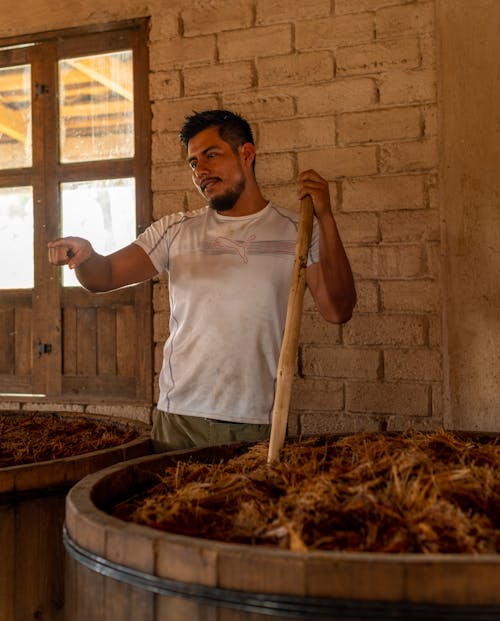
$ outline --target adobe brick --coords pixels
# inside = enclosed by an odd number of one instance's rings
[[[270,122],[263,122],[260,126],[260,148],[267,151],[274,150],[285,150],[308,147],[320,147],[328,145],[333,145],[335,142],[335,121],[334,117],[323,117],[321,118],[309,117]]]
[[[161,19],[155,19],[151,20],[151,26],[149,34],[150,40],[151,42],[156,41],[161,41],[170,38],[175,38],[179,36],[179,22],[178,15],[173,12],[171,13],[162,15]]]
[[[375,243],[379,241],[379,228],[377,215],[373,213],[353,213],[335,212],[334,216],[342,239],[345,244],[352,244]]]
[[[437,66],[436,57],[437,50],[436,49],[436,38],[431,34],[429,35],[422,35],[420,38],[421,64],[422,68],[431,68],[435,71]]]
[[[164,275],[160,275],[157,281],[153,283],[153,296],[152,300],[153,304],[153,312],[163,312],[169,308],[169,297],[168,280]]]
[[[420,312],[430,313],[439,311],[441,305],[439,284],[433,280],[419,280],[413,281],[403,280],[401,281],[381,281],[380,286],[381,303],[383,311],[397,311]]]
[[[425,249],[421,244],[412,245],[366,246],[349,247],[349,257],[354,274],[356,278],[371,279],[412,279],[429,277]]]
[[[383,105],[402,104],[407,104],[425,102],[436,102],[436,95],[437,76],[435,69],[420,69],[416,70],[400,70],[387,72],[380,75],[379,80],[380,103]]]
[[[263,90],[256,93],[222,93],[224,107],[237,111],[246,118],[255,121],[267,119],[274,119],[292,116],[295,112],[295,103],[293,95],[282,93],[278,94],[274,93],[267,93]]]
[[[436,241],[440,241],[440,216],[437,210],[424,209],[412,212],[408,211],[387,212],[380,214],[380,225],[381,237],[384,242],[398,242],[425,241],[429,240]]]
[[[301,320],[300,341],[302,343],[328,344],[333,345],[340,343],[340,326],[325,321],[318,313],[304,312]]]
[[[410,431],[435,432],[436,429],[443,426],[443,422],[442,415],[435,415],[433,408],[430,408],[428,416],[406,416],[392,415],[386,418],[387,429],[386,427],[387,432],[401,432]]]
[[[328,18],[303,21],[297,21],[295,28],[295,45],[298,50],[327,48],[331,49],[343,44],[352,44],[360,42],[372,41],[374,37],[374,29],[373,18],[371,14],[364,15],[332,17]]]
[[[329,411],[342,409],[344,405],[344,387],[343,382],[331,380],[313,380],[296,378],[292,384],[291,406],[294,410],[299,411],[307,410],[310,411]]]
[[[384,367],[385,379],[388,381],[411,380],[428,381],[442,381],[442,375],[441,356],[438,351],[430,349],[384,349]]]
[[[433,210],[439,209],[440,205],[439,189],[436,183],[432,180],[427,184],[428,204],[429,208]]]
[[[379,159],[380,171],[388,173],[427,170],[438,167],[438,155],[437,140],[432,139],[398,143],[389,143],[381,146]]]
[[[334,72],[334,65],[331,53],[327,51],[321,51],[287,55],[269,58],[260,58],[256,61],[257,65],[258,79],[259,86],[269,86],[308,82],[312,83],[332,79]]]
[[[303,307],[303,312],[317,312],[312,296],[309,289],[306,287],[304,294]]]
[[[434,347],[441,347],[443,343],[442,333],[443,329],[441,317],[439,314],[427,315],[428,325],[428,340],[429,346]]]
[[[179,71],[162,71],[150,73],[150,98],[152,101],[157,100],[177,98],[181,96],[181,79]]]
[[[293,183],[295,176],[295,159],[288,153],[283,153],[279,154],[258,154],[256,160],[256,175],[260,184],[273,183]]]
[[[287,0],[257,0],[256,11],[256,20],[257,24],[267,24],[288,21],[296,22],[302,19],[309,19],[314,17],[329,16],[331,11],[330,0],[303,0],[298,3]]]
[[[186,190],[178,190],[176,191],[171,191],[155,192],[153,196],[153,220],[157,220],[165,215],[172,213],[176,213],[184,210],[186,205]]]
[[[442,264],[441,247],[438,242],[429,242],[426,244],[427,256],[427,260],[429,267],[429,274],[434,277],[438,279],[441,277]]]
[[[206,205],[206,201],[201,194],[193,189],[192,191],[187,192],[186,197],[187,210],[192,211],[196,210]]]
[[[360,412],[409,416],[419,416],[423,417],[429,415],[430,395],[430,388],[426,383],[392,382],[358,382],[348,381],[346,387],[346,409],[352,412],[362,413]]]
[[[246,61],[220,64],[194,68],[186,68],[184,71],[184,88],[186,96],[202,93],[210,92],[238,90],[250,88],[253,84],[253,68],[251,63]]]
[[[373,11],[391,5],[411,4],[414,0],[335,0],[335,10],[336,14],[340,14],[359,13],[365,11]]]
[[[240,29],[247,28],[253,25],[253,11],[252,4],[246,0],[219,0],[215,3],[209,0],[201,0],[189,8],[184,9],[181,14],[184,36],[189,37],[210,33],[219,33],[226,30]]]
[[[163,340],[166,340],[169,334],[169,327],[168,316],[166,312],[160,313],[155,313],[153,317],[153,328],[156,338]]]
[[[174,39],[169,39],[153,42],[150,47],[150,58],[151,66],[154,66],[156,71],[170,71],[174,69],[182,69],[187,66],[212,62],[216,57],[216,41],[215,36],[206,36],[193,38],[178,37]]]
[[[374,313],[380,311],[379,296],[379,290],[377,282],[365,280],[357,280],[355,284],[357,295],[357,303],[354,311],[356,315],[358,312],[363,313],[371,312]]]
[[[420,64],[420,51],[418,38],[402,38],[404,39],[389,40],[353,46],[339,47],[336,54],[338,75],[348,75],[378,73],[399,68],[417,68]]]
[[[154,369],[156,377],[155,378],[155,389],[157,394],[159,393],[158,384],[158,375],[162,367],[163,359],[163,349],[164,339],[160,341],[157,341],[154,350]],[[157,401],[157,398],[154,400]]]
[[[285,185],[281,184],[263,184],[261,188],[264,196],[276,204],[285,207],[298,211],[300,206],[299,199],[298,201],[295,183],[290,183]]]
[[[428,105],[423,108],[424,124],[425,130],[424,135],[427,137],[434,137],[438,135],[438,127],[439,127],[437,105]]]
[[[422,316],[416,315],[383,314],[367,313],[357,313],[348,323],[343,326],[343,341],[344,345],[369,346],[382,345],[416,346],[425,344],[427,324]]]
[[[424,177],[417,175],[401,175],[399,176],[377,177],[367,177],[347,179],[343,183],[343,210],[348,211],[379,211],[407,209],[422,209],[425,205]]]
[[[383,8],[379,9],[376,14],[376,26],[377,38],[381,38],[389,36],[399,36],[410,33],[415,34],[428,33],[434,31],[434,4],[429,2]]]
[[[375,416],[349,414],[340,415],[333,412],[319,413],[314,412],[312,413],[302,413],[300,417],[300,430],[302,436],[313,435],[340,434],[363,432],[376,432],[380,430],[380,419]]]
[[[172,161],[178,162],[182,156],[182,149],[180,143],[179,144],[178,132],[154,132],[152,135],[152,158],[153,166],[162,163]]]
[[[218,40],[219,59],[222,61],[232,61],[247,58],[263,56],[270,56],[289,53],[292,51],[292,30],[290,24],[255,28],[219,33]]]
[[[218,101],[216,95],[212,96],[205,96],[193,98],[185,98],[174,101],[165,101],[153,102],[152,107],[153,116],[152,121],[152,131],[179,131],[184,121],[185,116],[193,113],[194,110],[198,111],[208,109],[213,109],[218,107]]]
[[[85,413],[90,414],[96,414],[105,415],[111,417],[117,417],[137,421],[141,421],[147,424],[151,422],[150,417],[151,408],[147,406],[127,405],[106,405],[100,404],[96,405],[88,404],[85,408]],[[63,408],[67,411],[79,411],[69,408]],[[52,405],[49,409],[57,411],[57,408]]]
[[[373,142],[403,139],[414,139],[421,136],[421,113],[419,107],[413,107],[395,108],[362,112],[343,113],[338,120],[338,134],[339,144],[346,144]]]
[[[320,347],[304,345],[302,349],[302,369],[304,377],[324,377],[366,379],[376,379],[378,375],[379,363],[379,352],[375,350],[366,348]]]
[[[373,107],[377,100],[377,87],[375,81],[371,78],[348,78],[328,82],[318,85],[297,86],[292,90],[297,102],[297,112],[302,115],[329,114],[337,112],[346,112]]]
[[[190,188],[192,183],[189,169],[185,163],[177,163],[158,166],[154,166],[152,169],[151,183],[153,192],[159,191],[176,190],[184,190]]]
[[[377,173],[377,155],[375,146],[355,146],[357,147],[334,148],[315,150],[298,153],[298,163],[300,169],[313,168],[326,179],[334,179],[338,177],[351,176],[371,175]]]
[[[442,420],[444,412],[444,400],[443,387],[441,382],[437,383],[434,383],[431,388],[432,390],[432,415]],[[443,426],[443,423],[440,424]]]

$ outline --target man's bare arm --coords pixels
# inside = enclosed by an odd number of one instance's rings
[[[81,285],[92,292],[104,292],[146,280],[157,274],[156,270],[148,256],[138,245],[133,243],[109,255],[101,255],[95,252],[88,240],[76,237],[66,237],[49,242],[49,261],[55,265],[67,265],[74,270]]]
[[[356,301],[356,293],[352,271],[331,210],[328,182],[312,169],[301,173],[298,179],[298,189],[299,199],[309,194],[313,202],[314,212],[319,224],[319,241],[320,255],[319,262],[308,267],[306,274],[306,281],[318,309],[325,320],[334,323],[344,323],[351,318]]]

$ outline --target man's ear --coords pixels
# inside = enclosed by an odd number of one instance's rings
[[[255,158],[255,145],[249,142],[246,142],[239,147],[240,153],[244,163],[251,167],[253,162]]]

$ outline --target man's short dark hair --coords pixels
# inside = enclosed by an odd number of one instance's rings
[[[222,140],[231,145],[232,149],[236,152],[239,146],[248,142],[254,145],[254,138],[249,123],[239,115],[228,110],[217,109],[200,112],[196,112],[192,115],[185,117],[185,121],[179,135],[180,142],[187,147],[190,140],[200,132],[210,127],[216,127]]]

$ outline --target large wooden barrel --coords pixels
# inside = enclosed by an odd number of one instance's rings
[[[113,464],[146,455],[150,452],[149,426],[143,423],[95,415],[60,413],[65,421],[83,418],[124,428],[131,427],[137,431],[135,439],[114,447],[50,461],[0,468],[0,621],[61,621],[64,617],[64,550],[62,533],[64,520],[66,494],[71,487],[83,477]]]
[[[500,561],[497,555],[443,554],[380,554],[337,552],[292,552],[259,546],[239,545],[177,535],[117,519],[110,514],[110,506],[141,490],[167,466],[180,459],[219,459],[227,457],[234,448],[219,447],[151,456],[128,462],[87,477],[71,489],[67,498],[65,536],[67,555],[67,621],[108,621],[178,621],[251,621],[271,619],[335,620],[396,619],[431,621],[491,621],[500,619]]]

